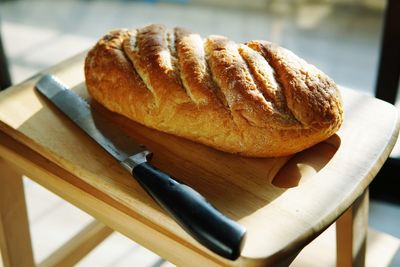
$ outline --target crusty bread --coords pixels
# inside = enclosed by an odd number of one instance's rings
[[[210,36],[204,39],[198,35],[180,27],[168,32],[163,25],[151,25],[134,30],[116,30],[104,35],[88,54],[85,63],[85,72],[87,88],[92,97],[107,108],[149,127],[195,141],[227,152],[256,157],[266,157],[288,155],[305,149],[333,135],[341,125],[343,112],[340,94],[334,82],[322,72],[287,50],[265,41],[251,41],[245,44],[238,44],[222,36]]]

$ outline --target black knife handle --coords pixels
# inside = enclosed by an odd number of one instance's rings
[[[153,198],[193,237],[203,245],[217,254],[226,258],[233,260],[238,258],[242,249],[246,233],[246,229],[241,225],[225,216],[215,208],[201,195],[190,187],[178,181],[154,167],[148,162],[143,162],[133,168],[132,173],[134,177]]]

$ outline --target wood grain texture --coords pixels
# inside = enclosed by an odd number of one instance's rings
[[[154,152],[153,164],[168,172],[197,190],[224,213],[243,224],[248,230],[248,237],[241,256],[236,262],[227,261],[213,254],[201,246],[187,234],[152,201],[134,180],[109,156],[50,103],[38,95],[33,88],[39,76],[35,76],[22,84],[12,87],[0,95],[0,128],[5,138],[1,138],[0,154],[11,157],[10,164],[16,164],[33,179],[109,225],[170,261],[179,265],[196,257],[200,265],[242,265],[257,266],[282,263],[282,259],[292,259],[308,243],[337,219],[365,190],[389,154],[395,142],[399,127],[397,111],[392,105],[346,89],[341,89],[345,107],[344,124],[337,134],[322,144],[316,151],[308,150],[291,157],[256,159],[241,157],[220,152],[205,146],[146,128],[104,110],[100,110],[101,114],[133,136]],[[47,71],[53,73],[84,97],[88,96],[83,81],[82,63],[84,55],[82,54]],[[276,174],[291,168],[285,176],[293,177],[293,181],[278,183],[281,176]],[[173,254],[168,250],[174,245]]]
[[[21,173],[17,172],[12,168],[0,157],[0,241],[0,245],[2,261],[5,267],[27,267],[34,266],[34,261],[29,228],[22,177]]]
[[[337,258],[337,266],[346,267],[361,267],[365,266],[365,260],[367,240],[368,222],[369,195],[367,189],[352,205],[344,214],[340,216],[336,223]]]
[[[94,217],[105,224],[147,248],[157,252],[157,254],[164,258],[174,262],[177,266],[184,266],[186,262],[193,262],[192,266],[225,266],[229,263],[224,262],[210,256],[200,250],[196,249],[188,243],[178,238],[158,227],[152,222],[139,218],[135,212],[114,201],[94,188],[90,186],[80,183],[79,178],[72,175],[33,151],[28,149],[11,138],[0,132],[0,139],[2,143],[0,146],[0,154],[4,155],[7,159],[7,163],[11,166],[24,171],[28,177],[32,177],[36,182]],[[21,155],[22,150],[25,154],[23,158]],[[195,262],[191,261],[196,258]]]

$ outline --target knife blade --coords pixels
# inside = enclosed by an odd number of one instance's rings
[[[36,85],[36,89],[47,98],[113,157],[129,172],[152,198],[187,232],[201,244],[222,257],[233,260],[239,257],[245,240],[246,230],[242,225],[224,215],[208,202],[205,198],[192,188],[153,166],[149,161],[151,153],[142,145],[137,143],[114,125],[98,116],[94,119],[94,115],[88,103],[55,77],[51,75],[44,75]]]

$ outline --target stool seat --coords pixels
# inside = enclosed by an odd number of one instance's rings
[[[128,173],[93,141],[54,106],[35,91],[34,86],[43,73],[52,73],[89,101],[83,74],[84,52],[0,93],[0,156],[7,165],[42,185],[93,216],[104,224],[125,235],[177,265],[204,266],[230,265],[263,266],[288,265],[305,246],[333,223],[361,197],[367,201],[368,195],[366,189],[388,156],[395,143],[399,129],[398,112],[393,105],[345,88],[341,88],[345,109],[344,123],[340,130],[329,139],[311,148],[292,156],[275,158],[256,159],[227,154],[193,142],[144,127],[116,114],[103,110],[103,114],[113,123],[154,152],[153,164],[194,188],[202,194],[221,211],[246,227],[248,234],[240,258],[235,261],[225,259],[209,251],[192,238],[154,202]],[[367,221],[363,220],[363,228],[367,229]]]

